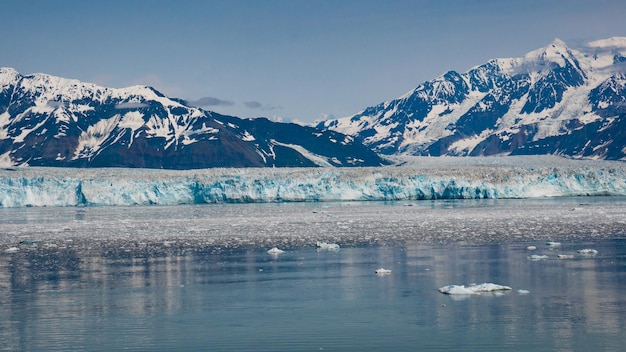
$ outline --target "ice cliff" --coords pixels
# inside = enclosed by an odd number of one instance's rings
[[[334,168],[238,169],[208,169],[188,171],[108,168],[104,169],[37,168],[31,167],[0,170],[0,207],[80,206],[176,205],[181,204],[268,202],[330,201],[376,201],[454,199],[556,197],[565,196],[626,195],[626,163],[605,161],[571,160],[554,157],[496,157],[488,158],[409,158],[400,166],[341,169]]]

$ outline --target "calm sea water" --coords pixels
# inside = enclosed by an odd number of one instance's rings
[[[444,201],[404,203],[252,204],[163,207],[63,208],[0,209],[0,350],[32,351],[102,350],[329,351],[506,350],[525,351],[622,351],[626,345],[626,203],[626,199],[609,197],[494,201]],[[486,282],[512,286],[511,292],[452,297],[436,291],[444,285]],[[316,250],[316,240],[340,244],[340,251]],[[597,256],[583,256],[576,251],[585,248],[597,249]],[[266,252],[275,246],[286,251],[275,257]],[[387,276],[373,273],[380,267],[392,270]],[[540,260],[529,260],[532,254],[548,257]],[[560,246],[546,246],[547,241],[560,242]]]

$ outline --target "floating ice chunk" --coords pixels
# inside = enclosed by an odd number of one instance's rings
[[[527,257],[527,258],[531,260],[542,260],[550,258],[546,255],[531,255]]]
[[[512,288],[508,286],[501,285],[492,283],[484,283],[482,284],[469,286],[469,288],[476,291],[477,292],[491,292],[495,291],[512,290]]]
[[[584,255],[593,256],[598,254],[598,251],[594,249],[581,249],[577,251],[579,254]]]
[[[529,294],[530,292],[530,291],[522,289],[518,289],[520,290],[517,290],[517,293],[522,295]]]
[[[574,255],[559,254],[558,256],[557,254],[557,258],[560,259],[573,259],[574,257]]]
[[[554,242],[550,241],[546,243],[547,246],[552,247],[557,247],[561,246],[561,243],[559,242]]]
[[[274,247],[267,251],[267,253],[274,255],[276,255],[284,253],[285,251],[280,249],[276,247]]]
[[[389,269],[385,269],[381,267],[381,268],[375,270],[375,273],[380,275],[384,275],[389,274],[393,271]]]
[[[535,246],[527,246],[526,249],[532,251],[536,250],[538,248]]]
[[[468,295],[477,294],[477,292],[475,292],[467,288],[463,285],[447,285],[449,286],[445,286],[438,289],[441,293],[453,295]]]
[[[465,285],[449,285],[439,288],[439,292],[446,294],[453,295],[471,295],[489,292],[495,292],[499,291],[512,290],[512,287],[491,283],[485,283],[477,285],[473,284],[466,287]]]
[[[319,241],[315,243],[318,250],[322,250],[337,251],[341,248],[340,247],[338,244],[322,242]]]
[[[19,251],[19,248],[17,247],[10,247],[8,248],[3,252],[8,253],[15,253]]]

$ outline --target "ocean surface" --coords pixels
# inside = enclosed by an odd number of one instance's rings
[[[577,197],[537,199],[371,202],[231,204],[168,206],[28,208],[0,208],[0,351],[90,351],[94,350],[187,351],[453,351],[624,351],[626,338],[626,197]],[[442,286],[493,283],[510,286],[511,290],[473,295],[444,295],[437,290]],[[340,250],[317,249],[317,241],[340,245]],[[266,252],[275,246],[285,252],[275,255]],[[595,255],[578,253],[583,249],[596,249]],[[385,274],[375,274],[380,267],[391,271]]]

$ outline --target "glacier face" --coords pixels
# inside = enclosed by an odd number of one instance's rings
[[[604,195],[626,195],[626,164],[621,162],[571,160],[548,156],[518,157],[468,158],[433,158],[405,157],[401,166],[354,168],[288,168],[284,169],[250,168],[243,169],[161,170],[137,169],[79,169],[30,167],[0,170],[0,207],[114,206],[202,204],[220,203],[333,201],[378,201],[452,199],[517,198]]]

